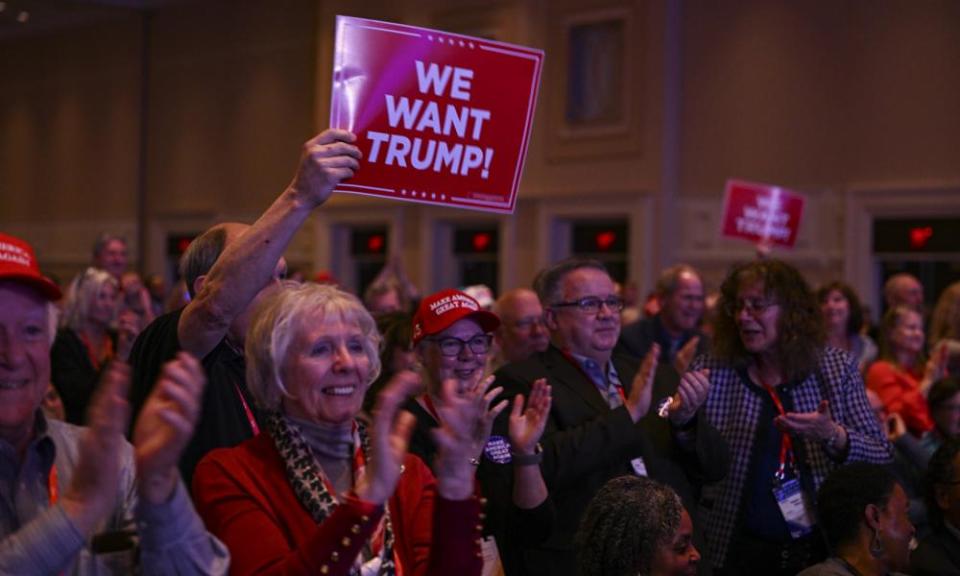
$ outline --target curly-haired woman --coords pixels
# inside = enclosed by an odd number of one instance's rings
[[[818,302],[803,276],[792,266],[779,260],[759,260],[735,266],[722,284],[712,354],[696,359],[690,370],[709,370],[710,390],[706,400],[706,415],[726,439],[732,459],[728,476],[718,485],[706,531],[709,557],[721,574],[794,574],[804,567],[823,560],[826,553],[816,527],[811,503],[815,492],[830,471],[849,461],[889,462],[891,449],[869,406],[857,364],[848,354],[824,344],[824,332]]]
[[[694,576],[701,557],[692,540],[692,522],[678,495],[670,487],[645,477],[623,476],[608,481],[592,500],[586,511],[575,539],[579,576]]]

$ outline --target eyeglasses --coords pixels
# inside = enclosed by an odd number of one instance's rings
[[[576,307],[582,312],[588,314],[598,314],[604,304],[609,310],[615,312],[619,312],[624,308],[624,303],[621,298],[613,296],[602,298],[594,296],[588,296],[574,301],[560,302],[551,305],[552,308],[569,307]]]
[[[430,338],[425,339],[437,344],[443,356],[452,357],[459,356],[466,345],[475,354],[484,354],[490,351],[492,340],[492,335],[488,334],[479,334],[468,340],[464,340],[456,337]]]
[[[745,310],[750,314],[754,316],[758,316],[762,314],[767,310],[772,307],[779,305],[778,302],[771,300],[746,298],[738,300],[734,302],[729,302],[725,304],[725,310],[729,315],[734,316]]]

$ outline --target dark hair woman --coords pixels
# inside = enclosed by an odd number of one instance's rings
[[[580,576],[694,576],[701,556],[692,542],[692,521],[676,493],[666,485],[644,477],[624,476],[610,480],[597,493],[586,510],[575,540]]]
[[[710,390],[706,400],[706,415],[727,441],[732,459],[726,480],[721,481],[706,531],[709,555],[721,574],[791,574],[826,557],[810,505],[814,493],[830,471],[847,462],[861,460],[884,463],[891,459],[890,447],[868,403],[858,367],[849,355],[825,345],[822,318],[816,299],[800,272],[786,262],[770,259],[734,266],[721,287],[713,354],[696,359],[690,370],[709,370]]]
[[[861,333],[863,322],[863,313],[860,301],[852,287],[840,281],[834,281],[820,287],[817,291],[817,296],[824,322],[827,344],[848,352],[857,360],[859,369],[863,372],[876,357],[878,352],[876,344],[866,335]]]
[[[800,573],[800,576],[883,576],[909,568],[910,549],[915,530],[908,516],[909,503],[905,491],[886,467],[864,463],[855,463],[840,468],[830,474],[819,491],[817,502],[821,527],[832,553],[829,559]]]

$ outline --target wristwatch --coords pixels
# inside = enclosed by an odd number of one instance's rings
[[[522,466],[539,465],[543,459],[543,452],[542,445],[538,442],[535,447],[533,454],[518,454],[511,449],[511,460],[514,465]]]

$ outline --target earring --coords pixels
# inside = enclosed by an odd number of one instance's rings
[[[875,558],[879,558],[883,555],[884,551],[883,545],[880,539],[880,529],[875,529],[870,543],[869,550],[870,554]]]

